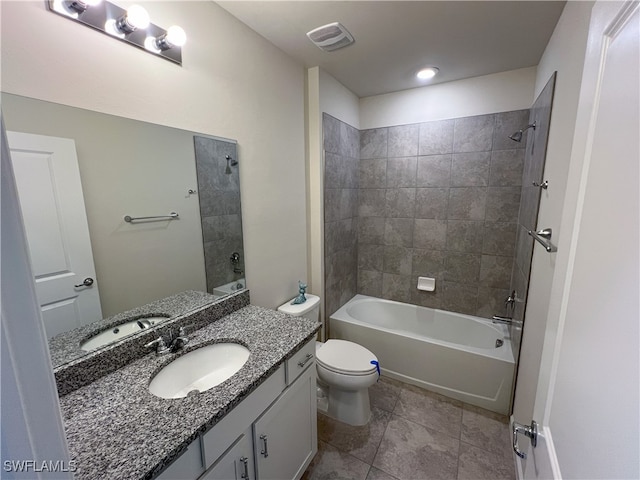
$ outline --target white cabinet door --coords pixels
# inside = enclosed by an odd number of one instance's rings
[[[253,427],[256,462],[256,473],[259,480],[272,480],[299,479],[317,451],[317,435],[315,362],[309,362],[308,368],[255,423]]]
[[[255,470],[251,427],[245,433],[241,435],[228,451],[221,457],[216,462],[199,480],[253,480]]]
[[[42,316],[47,334],[50,337],[102,318],[100,302],[80,176],[74,140],[14,132],[7,132],[12,161],[36,286],[36,292],[42,311]]]

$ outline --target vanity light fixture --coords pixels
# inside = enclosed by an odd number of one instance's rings
[[[439,71],[440,70],[436,67],[430,66],[431,67],[426,67],[418,71],[416,75],[418,79],[423,80],[427,80],[433,78]]]
[[[145,39],[145,48],[155,53],[162,52],[177,47],[182,47],[186,42],[186,34],[182,28],[176,25],[169,27],[167,32],[157,37],[152,37],[150,36]]]
[[[105,0],[46,0],[49,10],[85,25],[178,64],[182,65],[182,47],[186,41],[186,34],[180,26],[173,26],[166,30],[150,23],[149,15],[145,9],[139,5],[133,5],[126,10]]]

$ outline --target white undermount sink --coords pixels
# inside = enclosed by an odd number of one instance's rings
[[[156,396],[163,398],[181,398],[193,391],[202,392],[220,384],[238,372],[249,358],[250,351],[242,345],[235,343],[216,343],[199,348],[179,357],[164,367],[150,382],[149,391]]]

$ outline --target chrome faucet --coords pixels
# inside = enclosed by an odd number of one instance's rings
[[[492,322],[494,323],[507,324],[509,325],[513,323],[513,318],[511,317],[500,316],[495,314],[492,318]]]
[[[145,345],[145,348],[149,348],[156,347],[156,355],[163,355],[169,353],[175,353],[183,348],[189,342],[189,338],[186,335],[185,331],[185,327],[181,326],[178,331],[178,336],[174,338],[171,334],[171,339],[168,347],[165,341],[161,336]]]
[[[189,338],[185,335],[185,327],[181,326],[178,331],[178,336],[172,340],[169,346],[170,352],[175,353],[181,349],[189,342]]]

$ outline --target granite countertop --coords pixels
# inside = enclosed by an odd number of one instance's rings
[[[167,321],[186,315],[193,310],[212,303],[218,298],[205,292],[191,290],[167,297],[91,323],[60,334],[53,337],[49,340],[49,345],[52,364],[56,367],[91,354],[98,353],[105,348],[109,348],[109,345],[92,351],[85,351],[80,348],[82,342],[107,329],[119,325],[128,321],[153,316],[162,316],[167,317]],[[124,337],[116,343],[126,340],[130,337]]]
[[[77,463],[76,479],[144,479],[151,478],[182,453],[193,440],[218,422],[235,406],[262,383],[282,363],[312,338],[320,327],[318,323],[299,317],[293,317],[276,311],[249,305],[234,312],[189,335],[190,341],[182,352],[160,356],[152,353],[60,398],[60,402],[71,458]],[[250,349],[251,355],[241,370],[225,382],[204,392],[179,399],[162,399],[151,394],[148,390],[149,381],[162,367],[182,354],[199,347],[221,341],[230,341],[242,344]]]

